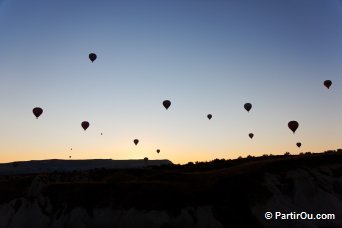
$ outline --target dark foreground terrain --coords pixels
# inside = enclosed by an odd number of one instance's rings
[[[131,169],[108,169],[104,168],[88,170],[31,174],[22,174],[0,175],[0,228],[35,227],[53,228],[62,227],[178,227],[320,227],[342,227],[342,150],[316,154],[252,157],[233,160],[215,160],[211,162],[182,165],[168,164]],[[315,214],[334,213],[335,219],[325,220],[312,219],[308,220],[275,219],[275,212],[289,213],[294,212],[298,213],[305,212]],[[269,220],[265,219],[265,212],[273,212],[273,218]]]

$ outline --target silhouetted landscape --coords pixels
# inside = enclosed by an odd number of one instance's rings
[[[153,164],[137,168],[116,169],[100,168],[85,170],[77,170],[53,171],[46,173],[0,175],[0,227],[193,227],[297,227],[306,225],[308,227],[342,227],[342,149],[318,153],[303,153],[299,155],[266,155],[259,157],[250,156],[233,160],[216,159],[209,162],[199,162],[177,165],[165,161],[161,163],[157,161]],[[336,220],[295,220],[273,221],[264,219],[265,211],[283,211],[281,212],[304,211],[312,213],[335,213]],[[19,168],[27,163],[34,166],[45,161],[7,164]],[[100,165],[99,160],[89,160],[88,163],[94,162]],[[65,161],[76,164],[85,161]]]

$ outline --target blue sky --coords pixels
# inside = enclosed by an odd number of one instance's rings
[[[342,10],[340,1],[309,0],[247,1],[47,1],[40,0],[33,1],[6,0],[0,2],[0,89],[2,113],[0,135],[4,142],[0,145],[1,161],[59,158],[69,157],[71,146],[73,158],[104,158],[123,159],[147,157],[154,159],[167,158],[177,163],[218,158],[233,158],[239,156],[306,151],[319,151],[341,147],[342,111],[341,104]],[[298,120],[300,127],[294,136],[287,128],[287,122],[293,119]],[[37,122],[30,111],[37,106],[43,107],[44,113]],[[161,104],[164,99],[171,99],[172,105],[168,111],[164,110]],[[91,123],[86,133],[82,131],[80,124],[85,119]],[[333,84],[330,90],[325,89],[322,84],[325,79],[333,80]],[[242,107],[248,101],[254,105],[249,115]],[[89,62],[88,55],[94,51],[99,57],[94,63]],[[135,137],[140,139],[139,147],[135,147],[132,141]],[[301,141],[303,145],[300,151],[295,146],[296,141]],[[205,119],[208,112],[213,114],[213,120]],[[256,134],[252,142],[248,137],[249,132]],[[162,150],[159,155],[154,152],[158,148]]]

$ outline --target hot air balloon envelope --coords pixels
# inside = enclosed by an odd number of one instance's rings
[[[245,102],[244,107],[246,110],[247,111],[249,112],[251,110],[252,106],[252,104],[250,103],[246,103]]]
[[[82,127],[85,131],[89,126],[89,122],[85,121],[84,120],[81,124]]]
[[[164,106],[166,110],[170,107],[171,103],[172,102],[168,100],[164,100],[163,102],[163,106]]]
[[[332,84],[332,81],[330,80],[325,80],[324,82],[324,86],[328,88],[329,89]]]
[[[90,53],[89,55],[89,59],[93,62],[96,60],[97,56],[95,53]]]
[[[296,121],[291,121],[288,123],[288,127],[293,131],[294,134],[295,132],[299,126],[298,122]]]
[[[33,113],[38,120],[38,118],[43,112],[43,109],[39,107],[35,107],[33,110]]]

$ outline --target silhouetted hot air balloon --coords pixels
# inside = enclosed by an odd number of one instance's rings
[[[89,55],[89,59],[93,62],[96,60],[97,56],[95,53],[90,53]]]
[[[253,133],[249,133],[249,137],[252,139],[254,136],[254,134]]]
[[[69,149],[72,150],[72,149],[73,148]]]
[[[146,163],[148,161],[148,157],[145,157],[144,160]]]
[[[212,118],[212,114],[208,114],[207,117],[209,120]]]
[[[39,107],[35,107],[33,110],[33,113],[35,116],[37,120],[39,116],[43,113],[43,109]]]
[[[332,81],[330,80],[325,80],[323,84],[325,84],[323,85],[329,89],[332,84]]]
[[[103,135],[103,133],[100,134]]]
[[[288,127],[293,131],[294,134],[297,129],[299,125],[297,121],[291,121],[288,123]]]
[[[81,124],[82,127],[85,131],[89,126],[89,122],[85,121],[84,120]]]
[[[134,139],[134,141],[133,141],[136,146],[139,142],[139,140],[138,139]]]
[[[172,102],[168,100],[164,100],[163,102],[163,106],[167,109],[166,110],[170,107],[171,103]]]
[[[69,159],[71,159],[71,156],[69,156]]]
[[[298,148],[300,148],[302,144],[299,142],[296,143],[296,144]]]
[[[159,154],[160,153],[160,149],[158,149],[155,151]]]
[[[251,111],[252,105],[251,103],[246,103],[245,102],[244,107],[249,113],[250,109]]]

